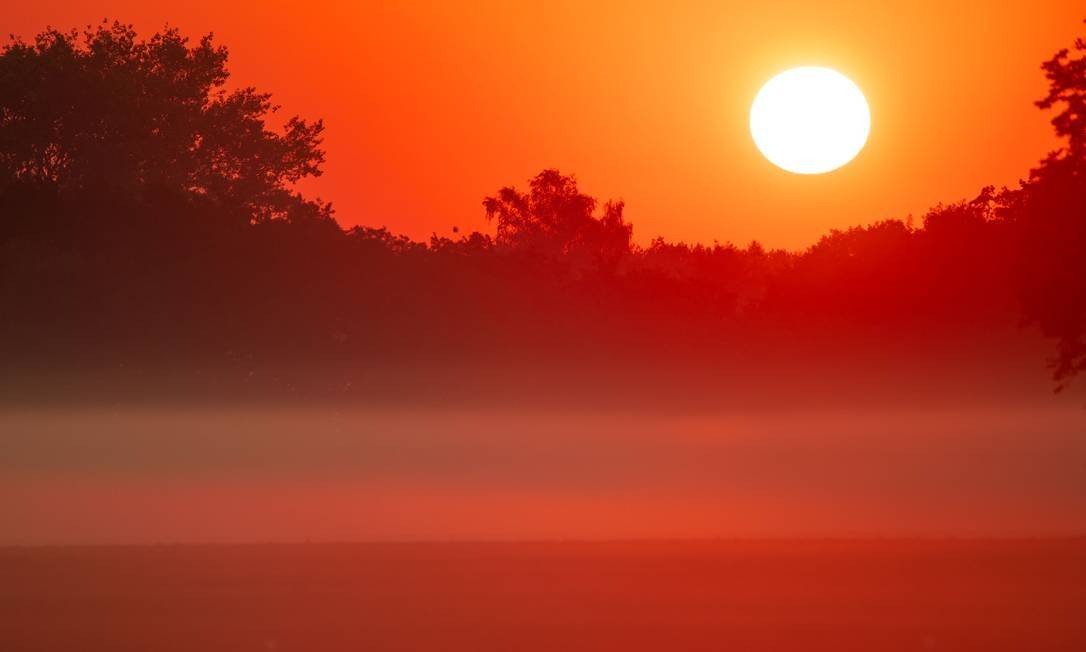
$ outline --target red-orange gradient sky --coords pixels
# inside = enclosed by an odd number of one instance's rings
[[[327,176],[307,189],[335,202],[341,223],[383,225],[417,238],[486,226],[479,199],[504,184],[520,183],[545,166],[577,173],[585,189],[600,197],[623,197],[639,243],[658,235],[691,241],[762,241],[772,246],[805,247],[828,229],[924,212],[931,204],[973,196],[985,184],[1014,184],[1054,143],[1047,117],[1031,105],[1046,88],[1038,64],[1081,32],[1086,8],[1074,0],[875,3],[865,0],[759,3],[712,0],[657,2],[292,2],[197,0],[181,2],[43,0],[7,4],[0,12],[4,30],[28,38],[48,24],[68,28],[110,17],[132,22],[145,32],[171,22],[193,36],[213,30],[231,49],[235,81],[272,91],[287,113],[327,119]],[[861,85],[873,109],[873,131],[866,150],[850,166],[829,175],[803,178],[778,170],[759,156],[747,132],[748,105],[763,82],[785,68],[813,64],[837,68]]]

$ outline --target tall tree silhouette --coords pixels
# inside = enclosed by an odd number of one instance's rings
[[[1022,295],[1027,317],[1037,323],[1045,334],[1057,339],[1059,348],[1054,363],[1056,379],[1064,380],[1086,370],[1086,210],[1086,39],[1078,38],[1073,52],[1064,48],[1042,66],[1049,83],[1049,93],[1036,104],[1041,108],[1059,110],[1051,121],[1058,135],[1066,139],[1066,145],[1052,153],[1031,174],[1030,180],[1018,190],[1003,194],[1003,210],[1019,231]]]
[[[1086,56],[1073,56],[1070,49],[1064,48],[1042,65],[1049,83],[1049,91],[1046,97],[1036,103],[1041,109],[1063,108],[1051,121],[1058,135],[1068,139],[1067,147],[1054,153],[1051,158],[1082,162],[1086,160]],[[1086,39],[1078,37],[1073,48],[1077,54],[1086,52]]]
[[[130,200],[150,194],[170,194],[213,207],[219,214],[242,223],[329,215],[331,208],[308,201],[292,190],[292,184],[305,177],[319,175],[324,154],[320,147],[323,124],[290,117],[281,133],[271,130],[266,121],[276,110],[269,95],[248,87],[227,91],[227,51],[207,35],[194,45],[172,28],[140,41],[130,25],[105,23],[82,33],[47,30],[30,43],[15,40],[0,51],[0,196],[45,189],[67,196],[111,192]]]

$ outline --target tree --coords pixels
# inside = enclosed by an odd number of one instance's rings
[[[1086,56],[1072,56],[1071,51],[1065,47],[1041,66],[1049,82],[1049,91],[1046,97],[1036,102],[1037,106],[1046,110],[1062,105],[1062,110],[1051,120],[1058,135],[1068,139],[1067,147],[1054,153],[1052,158],[1069,159],[1081,164],[1086,158]],[[1076,53],[1086,53],[1086,38],[1077,38],[1074,48]]]
[[[1060,109],[1051,121],[1057,134],[1067,140],[1066,145],[1048,156],[1020,189],[1004,192],[1000,198],[1001,212],[1014,227],[1019,245],[1019,273],[1023,306],[1028,319],[1038,324],[1044,334],[1057,340],[1058,351],[1053,363],[1055,378],[1062,382],[1086,370],[1086,257],[1082,256],[1086,248],[1086,39],[1078,38],[1075,44],[1075,55],[1065,48],[1041,66],[1049,82],[1049,93],[1036,104],[1043,110]]]
[[[277,109],[269,95],[249,87],[227,91],[227,49],[214,44],[211,34],[192,45],[172,27],[140,41],[131,26],[115,22],[78,32],[44,31],[31,44],[15,39],[0,51],[0,196],[45,189],[61,196],[78,198],[90,194],[112,194],[127,199],[172,196],[209,207],[239,223],[257,223],[280,218],[299,220],[330,217],[331,207],[307,200],[292,188],[302,178],[321,175],[323,123],[291,117],[280,132],[271,129],[266,122]]]
[[[575,176],[561,174],[557,169],[546,169],[530,180],[530,191],[524,194],[513,187],[503,187],[496,195],[483,199],[487,218],[497,222],[496,242],[499,247],[540,256],[549,260],[566,260],[576,267],[593,267],[597,269],[612,269],[622,257],[630,252],[632,228],[623,218],[624,203],[620,201],[610,201],[604,204],[602,214],[596,217],[597,199],[579,192]]]

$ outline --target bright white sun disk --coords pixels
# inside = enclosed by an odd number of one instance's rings
[[[755,144],[768,160],[782,169],[799,174],[820,174],[834,170],[848,163],[859,154],[868,140],[871,124],[869,105],[859,87],[845,76],[829,68],[817,67],[799,67],[779,74],[766,83],[756,97],[751,108],[750,127]]]

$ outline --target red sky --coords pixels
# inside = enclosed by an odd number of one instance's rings
[[[976,0],[953,2],[872,3],[867,1],[750,3],[721,1],[637,2],[318,2],[296,3],[194,0],[179,2],[41,0],[7,4],[0,12],[5,30],[28,38],[44,26],[72,27],[110,16],[152,31],[169,21],[193,36],[213,30],[231,49],[235,81],[274,92],[285,113],[326,118],[328,174],[309,189],[335,202],[341,223],[383,225],[415,237],[486,226],[479,200],[502,185],[520,183],[546,166],[577,174],[586,190],[602,198],[623,197],[639,243],[656,236],[693,241],[758,239],[772,246],[804,247],[830,228],[916,214],[938,202],[971,197],[985,184],[1014,184],[1054,143],[1046,117],[1031,105],[1046,88],[1038,64],[1081,32],[1086,8],[1069,0],[1034,3]],[[813,64],[835,67],[860,84],[873,108],[873,132],[867,148],[851,165],[830,175],[806,178],[779,171],[759,156],[747,132],[747,109],[760,84],[784,68]]]

